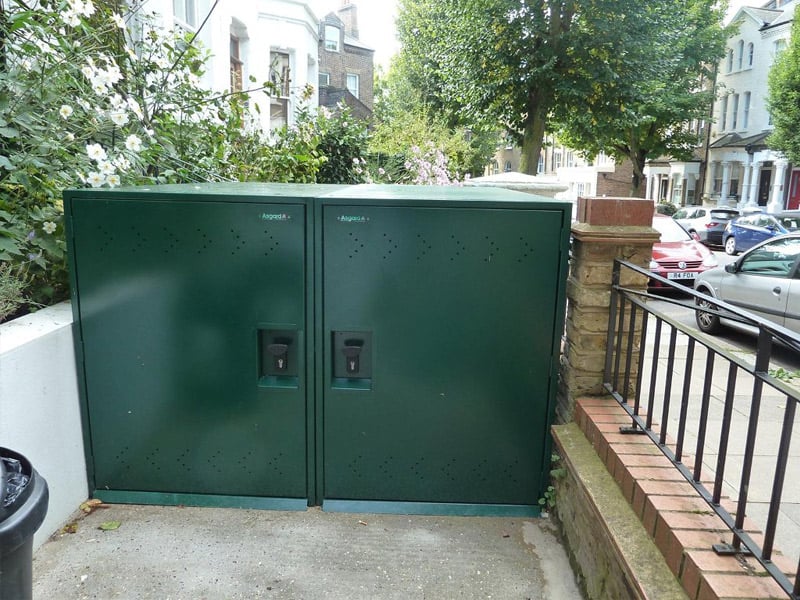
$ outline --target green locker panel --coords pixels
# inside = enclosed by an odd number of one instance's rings
[[[370,205],[366,199],[352,205],[324,205],[322,209],[322,362],[323,494],[326,505],[342,506],[339,501],[362,501],[536,506],[548,467],[547,443],[555,381],[554,357],[563,321],[566,209],[546,204],[539,210],[530,204],[452,203],[431,201],[393,202],[390,197]],[[342,356],[359,355],[358,373],[342,372]],[[477,189],[452,192],[475,199]]]
[[[148,493],[165,502],[199,503],[193,495],[294,498],[303,506],[309,497],[307,470],[309,462],[307,423],[310,414],[307,379],[306,271],[306,206],[302,203],[236,202],[236,197],[194,199],[183,187],[177,196],[149,190],[128,194],[76,194],[66,198],[71,221],[73,276],[83,354],[87,422],[96,496],[125,501],[148,501]],[[287,347],[282,359],[271,352],[282,344]]]

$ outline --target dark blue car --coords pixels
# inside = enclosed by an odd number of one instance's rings
[[[773,215],[762,213],[756,213],[738,217],[727,224],[723,237],[723,243],[726,254],[735,255],[752,247],[757,244],[774,236],[790,232]]]

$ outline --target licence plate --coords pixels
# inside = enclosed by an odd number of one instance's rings
[[[694,279],[696,275],[694,272],[668,272],[667,275],[667,279],[673,280],[677,280]]]

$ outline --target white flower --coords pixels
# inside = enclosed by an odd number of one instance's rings
[[[57,227],[56,223],[55,223],[51,221],[46,221],[45,223],[44,221],[42,228],[46,234],[52,234],[56,231]]]
[[[100,187],[106,182],[106,178],[101,174],[97,172],[89,172],[87,178],[87,182],[94,188]]]
[[[116,26],[121,29],[125,29],[125,23],[123,19],[120,15],[116,13],[112,13],[112,19]]]
[[[127,114],[124,112],[115,112],[111,114],[111,120],[115,125],[120,126],[127,124],[129,120]]]
[[[170,63],[169,62],[165,57],[161,56],[160,56],[155,59],[155,61],[156,65],[160,68],[162,69],[166,69],[170,67]]]
[[[107,161],[100,161],[98,164],[98,168],[101,174],[108,176],[116,172],[116,167],[111,162]]]
[[[75,137],[73,133],[69,132],[68,131],[65,135],[65,139],[69,142],[71,142],[75,140]]]
[[[93,15],[95,11],[95,8],[93,4],[92,0],[86,0],[83,4],[83,14],[88,17]]]
[[[102,82],[97,79],[92,81],[92,88],[95,93],[99,96],[105,95],[108,91],[106,87]]]
[[[106,181],[110,187],[115,187],[120,185],[121,181],[119,176],[115,174],[111,174],[107,176],[107,180]]]
[[[131,166],[130,162],[124,155],[119,155],[114,161],[114,163],[119,170],[125,173]]]
[[[136,134],[132,134],[127,137],[125,141],[125,145],[127,149],[133,152],[137,152],[141,151],[142,147],[142,141]]]
[[[98,162],[106,160],[107,156],[105,151],[102,146],[98,143],[94,144],[90,144],[86,145],[86,152],[90,159]]]
[[[127,103],[130,110],[141,120],[145,117],[140,106],[137,101],[132,98],[128,98]]]
[[[75,27],[79,26],[81,22],[78,14],[72,9],[61,11],[60,16],[63,22],[67,25],[71,27]]]
[[[60,107],[59,112],[60,116],[65,120],[69,118],[73,113],[74,112],[72,107],[68,105],[65,104]]]

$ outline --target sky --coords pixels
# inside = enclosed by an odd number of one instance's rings
[[[351,4],[357,5],[358,15],[359,38],[361,42],[375,49],[375,64],[383,67],[385,72],[388,68],[391,56],[399,50],[399,44],[396,39],[396,31],[394,21],[397,9],[395,0],[351,0]],[[342,6],[342,0],[309,0],[309,4],[319,18],[323,17],[330,12],[334,12]]]

